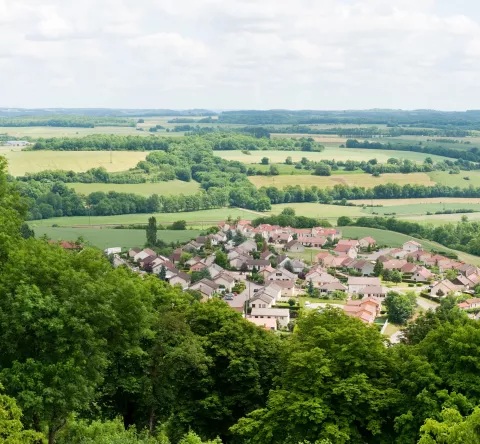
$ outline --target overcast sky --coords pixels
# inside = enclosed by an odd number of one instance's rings
[[[266,109],[272,108],[311,109],[393,108],[480,109],[480,4],[477,0],[77,0],[0,0],[0,107],[76,107]]]

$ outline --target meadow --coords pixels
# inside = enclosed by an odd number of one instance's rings
[[[286,158],[290,156],[294,162],[299,162],[303,156],[312,161],[329,160],[344,161],[348,160],[363,161],[376,158],[379,163],[386,163],[389,158],[395,158],[408,159],[417,162],[422,163],[426,157],[431,157],[434,162],[437,162],[448,159],[446,157],[431,155],[420,153],[403,151],[399,151],[337,148],[327,146],[323,152],[282,151],[277,150],[259,151],[251,151],[249,155],[236,150],[219,150],[214,152],[215,155],[228,160],[240,161],[246,164],[259,164],[264,156],[270,159],[270,163],[284,163]]]
[[[152,194],[165,195],[177,195],[181,194],[188,195],[197,193],[200,189],[199,183],[194,181],[188,182],[177,180],[172,181],[151,183],[131,184],[116,184],[94,183],[70,183],[66,186],[73,188],[77,192],[87,195],[98,191],[107,193],[107,192],[111,191],[136,194],[144,196],[151,196]]]
[[[173,213],[158,213],[152,215],[157,218],[157,224],[168,224],[180,220],[184,220],[188,223],[208,227],[222,221],[225,221],[228,217],[246,219],[250,220],[260,216],[262,214],[251,211],[234,208],[223,208],[219,209],[206,210],[193,212]],[[82,227],[105,225],[142,224],[147,224],[149,217],[153,214],[123,214],[125,215],[105,216],[85,216],[63,217],[40,220],[30,221],[29,225],[33,227],[51,227],[55,224],[61,226],[67,227],[84,226]]]
[[[443,198],[423,198],[401,199],[380,199],[352,200],[351,202],[357,205],[381,205],[386,206],[409,205],[415,205],[434,204],[438,203],[455,204],[460,203],[464,204],[467,203],[471,203],[480,204],[480,198],[451,198],[445,197]]]
[[[329,176],[304,175],[298,176],[293,175],[273,176],[250,176],[249,179],[257,188],[263,187],[274,186],[280,188],[287,186],[292,186],[299,185],[303,187],[312,186],[316,186],[320,188],[332,187],[337,184],[341,184],[351,186],[359,186],[367,188],[372,188],[375,186],[390,183],[395,183],[399,185],[416,184],[431,186],[435,184],[426,173],[412,173],[408,174],[396,173],[384,174],[379,177],[375,177],[367,174],[341,174]]]
[[[293,208],[298,216],[304,216],[322,219],[326,219],[330,221],[335,220],[340,216],[361,217],[364,213],[362,207],[331,205],[315,203],[290,203],[286,204],[272,205],[272,210],[268,213],[275,215],[279,214],[286,208]]]
[[[387,245],[390,247],[401,247],[407,240],[416,240],[423,245],[424,250],[431,250],[447,252],[453,252],[457,254],[460,260],[476,265],[480,265],[480,257],[475,256],[447,248],[440,244],[423,239],[418,239],[396,232],[371,228],[357,227],[342,227],[338,229],[342,231],[344,238],[355,238],[359,239],[368,236],[373,237],[379,245]]]
[[[81,236],[87,245],[103,249],[110,247],[135,248],[143,248],[146,241],[146,232],[142,230],[116,229],[108,228],[63,228],[39,227],[35,229],[35,235],[39,238],[45,235],[52,240],[60,240],[75,241]],[[197,237],[201,231],[197,230],[185,230],[181,231],[171,230],[159,230],[157,233],[157,238],[168,243],[175,242],[186,242]]]
[[[471,185],[476,187],[480,187],[480,171],[460,171],[460,174],[450,174],[446,171],[434,171],[427,174],[432,178],[432,180],[443,185],[450,186],[452,187],[457,186],[463,188],[469,187]],[[467,180],[464,178],[466,177],[470,178]]]
[[[110,172],[124,171],[136,166],[139,161],[144,160],[149,152],[131,151],[114,151],[110,152],[104,151],[11,151],[9,152],[2,152],[2,156],[6,157],[8,161],[8,169],[10,174],[14,176],[22,176],[26,173],[33,173],[48,170],[53,170],[57,169],[78,172],[83,172],[89,169],[99,167],[103,167]]]
[[[40,138],[63,137],[84,137],[89,135],[98,134],[118,135],[125,136],[130,135],[145,136],[149,136],[151,133],[143,131],[138,131],[133,127],[120,127],[114,126],[110,127],[106,126],[106,127],[101,126],[93,128],[63,127],[47,127],[33,126],[31,127],[6,127],[2,128],[2,132],[4,132],[11,136],[20,138],[23,137]]]

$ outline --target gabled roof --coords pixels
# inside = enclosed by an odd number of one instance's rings
[[[348,285],[354,285],[373,286],[380,286],[381,282],[380,278],[376,277],[349,277],[348,280]]]
[[[404,245],[407,244],[411,244],[416,246],[421,247],[421,244],[413,240],[410,240],[406,242],[405,241]]]
[[[370,244],[376,244],[375,238],[374,240],[372,237],[368,236],[361,239],[362,240],[368,242]]]

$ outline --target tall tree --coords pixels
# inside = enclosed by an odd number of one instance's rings
[[[157,241],[157,223],[156,218],[152,216],[148,220],[148,224],[146,229],[147,245],[151,247],[155,246]]]

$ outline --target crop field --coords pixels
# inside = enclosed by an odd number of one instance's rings
[[[299,185],[303,187],[315,185],[320,188],[332,187],[337,184],[353,186],[359,186],[367,188],[371,188],[375,186],[390,183],[395,183],[399,185],[411,184],[415,184],[431,186],[435,184],[426,173],[413,173],[409,174],[393,173],[391,174],[384,174],[379,177],[375,177],[367,174],[352,174],[325,176],[314,176],[316,175],[302,176],[287,175],[279,176],[252,176],[248,179],[258,188],[265,186],[274,186],[281,188],[291,185],[292,186]]]
[[[87,195],[93,192],[101,191],[106,193],[112,191],[137,194],[144,196],[149,196],[153,194],[164,195],[176,195],[183,194],[187,195],[196,193],[201,189],[198,183],[193,181],[189,182],[174,180],[174,181],[151,183],[133,184],[116,184],[94,183],[70,183],[66,185],[81,193]]]
[[[386,230],[381,230],[372,228],[356,227],[342,227],[340,228],[345,238],[361,238],[367,236],[371,236],[376,240],[378,244],[384,244],[390,247],[400,247],[407,241],[413,239],[421,243],[425,250],[433,250],[447,252],[455,252],[462,261],[480,266],[480,257],[475,256],[450,249],[434,242],[422,239],[416,239],[410,236],[395,232]]]
[[[399,205],[380,207],[366,207],[363,212],[367,214],[377,213],[378,215],[391,214],[395,213],[397,215],[426,215],[427,212],[434,213],[438,211],[451,210],[457,210],[466,209],[480,212],[480,203],[425,203],[423,204]]]
[[[469,203],[480,204],[480,198],[423,198],[401,199],[391,199],[355,200],[349,201],[357,205],[381,205],[386,206],[409,205],[417,205],[441,203],[451,204],[452,203]]]
[[[276,215],[281,213],[284,208],[293,208],[298,216],[303,216],[321,219],[325,219],[329,220],[336,219],[341,216],[358,217],[365,215],[362,207],[331,205],[315,203],[291,203],[287,204],[272,205],[272,209],[270,213]]]
[[[414,215],[409,215],[401,216],[401,219],[422,224],[430,224],[436,226],[451,223],[456,223],[461,221],[462,216],[466,216],[469,221],[473,221],[480,222],[480,213],[470,213],[460,214],[456,214],[452,214]]]
[[[480,187],[480,171],[460,171],[460,174],[449,174],[449,172],[441,171],[434,171],[427,174],[432,178],[432,180],[440,184],[453,187],[456,186],[463,188],[469,187],[471,185],[476,187]],[[465,177],[469,177],[468,181]]]
[[[101,126],[93,128],[63,127],[48,127],[34,126],[32,127],[9,127],[1,128],[1,132],[5,132],[11,136],[18,137],[46,138],[55,137],[84,137],[88,135],[97,134],[120,135],[132,135],[149,136],[150,132],[138,131],[133,127],[116,127],[118,126],[105,127]]]
[[[167,213],[158,213],[152,215],[157,218],[157,224],[168,224],[178,220],[184,220],[188,223],[207,226],[215,225],[219,222],[224,221],[230,216],[234,218],[238,217],[249,220],[260,217],[261,213],[235,208],[223,208],[191,212]],[[29,224],[33,227],[51,227],[55,224],[65,227],[83,226],[83,227],[103,225],[142,224],[147,224],[149,217],[153,214],[130,214],[110,216],[85,216],[63,217],[40,220],[30,221]]]
[[[270,163],[284,163],[286,158],[290,156],[294,162],[299,162],[303,156],[312,161],[329,160],[344,161],[348,160],[361,161],[372,159],[377,159],[379,163],[386,163],[389,158],[395,158],[408,159],[412,161],[422,163],[426,157],[430,157],[436,162],[448,159],[445,157],[425,154],[416,152],[380,150],[358,149],[328,147],[322,152],[283,151],[280,150],[251,151],[249,155],[243,153],[237,150],[222,150],[214,151],[214,155],[230,160],[240,161],[246,164],[259,164],[264,156],[270,159]]]
[[[81,237],[85,240],[86,244],[95,247],[102,249],[109,247],[136,248],[134,247],[143,248],[146,241],[146,234],[144,230],[138,230],[99,228],[62,228],[40,227],[35,229],[35,234],[37,238],[46,235],[53,240],[61,240],[74,241]],[[186,242],[198,236],[200,232],[199,230],[186,230],[182,231],[170,230],[159,230],[157,233],[157,238],[168,243],[173,242]]]
[[[114,151],[110,152],[104,151],[14,151],[2,153],[7,159],[9,164],[9,173],[15,176],[21,176],[28,172],[33,173],[48,170],[71,170],[77,172],[82,172],[95,167],[103,167],[109,172],[124,171],[135,166],[139,161],[144,160],[149,152],[129,151]]]

